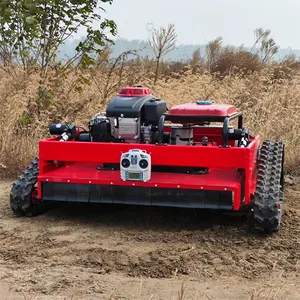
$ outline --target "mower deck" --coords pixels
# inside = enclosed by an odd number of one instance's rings
[[[97,170],[97,164],[93,163],[72,163],[65,167],[53,170],[39,176],[38,180],[42,185],[42,200],[80,202],[107,203],[130,204],[185,207],[238,210],[240,207],[242,191],[242,178],[235,169],[210,169],[209,174],[192,174],[152,172],[152,178],[147,182],[122,181],[120,177],[120,170]]]

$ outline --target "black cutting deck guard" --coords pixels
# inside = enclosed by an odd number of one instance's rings
[[[232,192],[218,191],[210,191],[186,189],[177,189],[138,187],[131,187],[104,185],[82,184],[63,183],[43,182],[42,185],[43,200],[74,202],[104,203],[117,204],[128,204],[137,205],[160,206],[179,207],[194,208],[200,208],[215,209],[232,210]]]

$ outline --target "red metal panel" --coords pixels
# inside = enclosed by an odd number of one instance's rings
[[[46,140],[39,143],[39,154],[40,160],[56,160],[68,162],[99,162],[119,163],[121,154],[135,148],[138,148],[151,154],[152,163],[156,165],[175,166],[196,166],[203,167],[236,168],[244,168],[247,164],[248,152],[251,150],[247,148],[220,148],[216,146],[194,146],[170,145],[164,146],[143,144],[99,143],[75,142],[71,141],[67,142],[50,141]]]
[[[257,170],[257,166],[258,160],[257,162],[258,155],[257,157],[260,141],[260,136],[256,137],[254,141],[250,144],[251,150],[249,154],[249,168],[246,169],[248,173],[247,173],[249,180],[248,179],[249,185],[249,198],[245,203],[245,204],[249,204],[251,199],[250,200],[251,195],[254,195],[256,190]]]
[[[200,175],[156,172],[152,172],[151,179],[147,182],[130,182],[122,181],[120,175],[120,170],[111,171],[97,170],[98,163],[74,163],[62,168],[53,170],[39,176],[39,180],[43,181],[80,183],[109,184],[112,182],[118,185],[128,185],[130,186],[134,184],[137,186],[156,186],[165,187],[169,185],[173,187],[182,186],[189,186],[189,188],[195,188],[199,190],[200,186],[204,187],[215,187],[224,190],[224,188],[231,189],[237,186],[240,181],[238,173],[233,169],[224,169],[221,171],[218,169],[211,169],[209,173]]]
[[[170,108],[169,113],[170,115],[183,116],[207,116],[226,117],[238,112],[237,108],[235,106],[226,104],[207,104],[203,105],[203,104],[199,105],[195,103],[186,103],[188,104],[177,105]]]
[[[260,141],[260,137],[256,136],[253,140],[248,146],[249,150],[247,159],[247,163],[245,169],[245,204],[247,205],[249,204],[251,199],[251,194],[255,193],[256,185],[256,168],[257,150],[259,146]]]
[[[59,142],[56,137],[39,142],[39,158],[40,174],[39,181],[44,180],[67,182],[89,183],[91,181],[97,184],[103,184],[111,179],[121,185],[128,185],[133,183],[123,182],[120,179],[119,172],[111,173],[106,171],[103,173],[95,170],[95,163],[98,164],[105,162],[112,163],[119,163],[121,154],[135,148],[145,150],[151,154],[152,164],[170,166],[197,166],[210,168],[210,174],[199,176],[185,174],[159,173],[153,174],[152,182],[144,183],[134,183],[137,185],[157,184],[166,188],[170,188],[178,185],[182,188],[198,188],[220,190],[227,188],[230,191],[234,191],[234,209],[238,210],[240,206],[240,197],[241,193],[239,184],[240,180],[237,176],[236,168],[241,168],[245,169],[245,204],[250,204],[250,195],[254,193],[256,186],[256,173],[255,175],[257,149],[259,144],[260,138],[256,136],[247,148],[220,148],[216,146],[185,146],[171,145],[165,146],[138,144],[100,143],[74,142]],[[66,166],[59,169],[53,170],[53,167],[46,162],[56,160],[66,162]],[[39,184],[38,193],[38,197],[41,198],[42,192]],[[93,171],[88,167],[89,163],[93,167]],[[86,165],[77,163],[87,163]]]

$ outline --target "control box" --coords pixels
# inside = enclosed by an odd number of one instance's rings
[[[122,153],[120,161],[120,167],[121,179],[124,181],[141,181],[145,182],[151,179],[151,156],[144,151],[139,149],[132,149],[126,153]]]

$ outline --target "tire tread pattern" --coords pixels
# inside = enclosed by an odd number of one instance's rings
[[[257,183],[253,206],[253,225],[255,230],[266,232],[277,232],[280,228],[281,218],[283,214],[283,186],[282,179],[284,152],[284,146],[283,142],[276,142],[264,141],[261,147],[258,163]]]
[[[20,175],[13,185],[11,189],[10,196],[10,206],[14,214],[19,217],[24,216],[34,216],[38,214],[40,209],[40,205],[32,203],[32,196],[39,172],[39,162],[36,157],[27,168]]]

